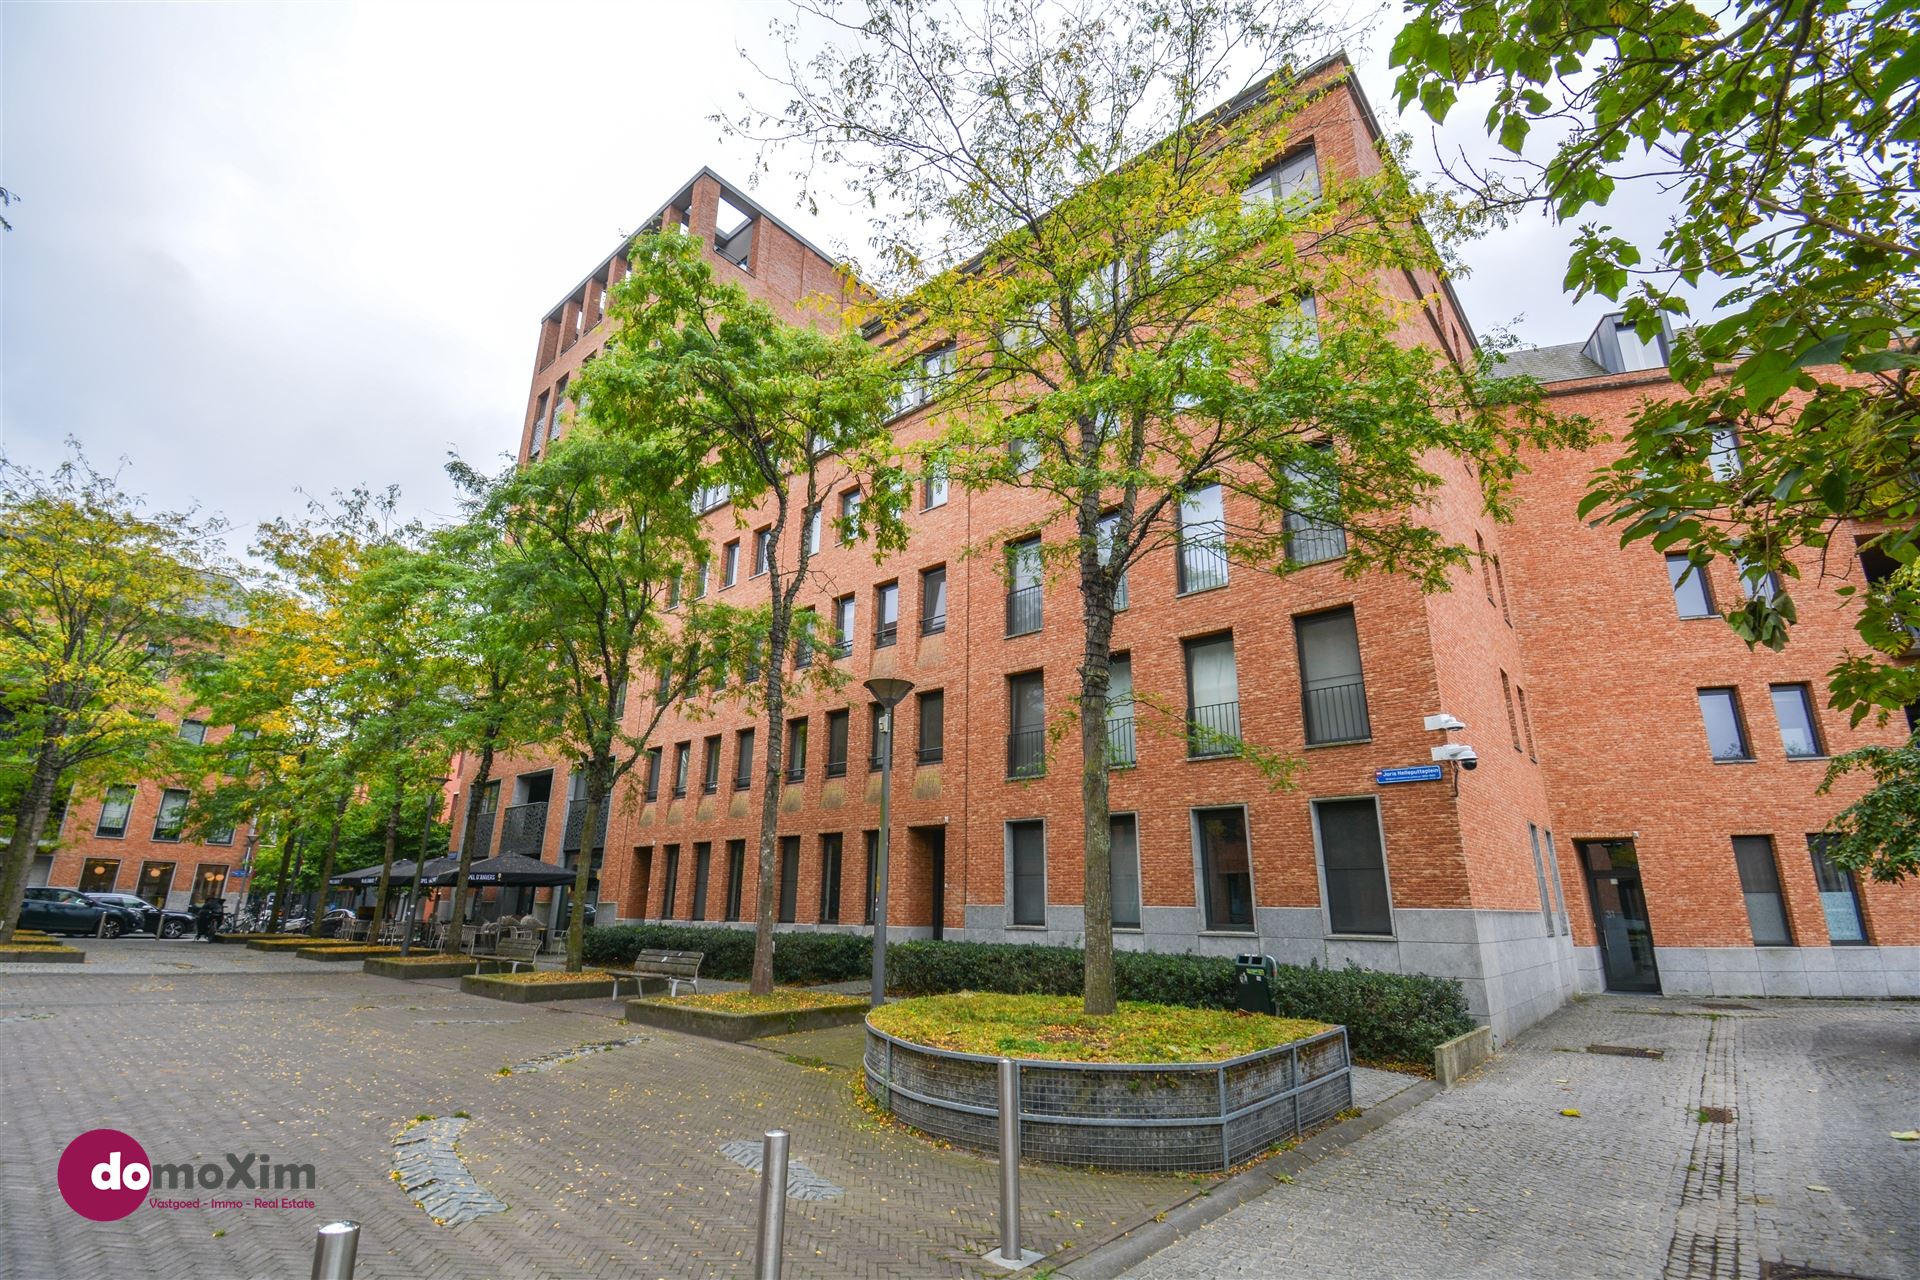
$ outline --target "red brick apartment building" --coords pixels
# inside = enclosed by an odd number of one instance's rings
[[[1487,522],[1464,470],[1450,477],[1434,517],[1451,538],[1490,553],[1448,593],[1427,596],[1397,577],[1344,578],[1340,529],[1305,530],[1295,573],[1257,573],[1196,542],[1132,570],[1115,636],[1116,691],[1150,692],[1304,762],[1293,790],[1274,791],[1245,760],[1190,753],[1188,739],[1114,716],[1115,917],[1120,946],[1429,972],[1461,979],[1475,1014],[1506,1037],[1581,990],[1638,989],[1721,994],[1920,995],[1920,890],[1856,883],[1824,866],[1808,839],[1847,798],[1814,796],[1823,756],[1896,733],[1852,728],[1819,707],[1820,678],[1852,636],[1845,609],[1806,605],[1786,653],[1750,653],[1721,621],[1696,617],[1660,555],[1579,522],[1573,505],[1602,451],[1536,459],[1515,525]],[[1075,944],[1082,933],[1078,764],[1049,756],[1045,728],[1070,706],[1078,649],[1074,587],[1002,575],[997,557],[962,555],[1030,522],[1040,507],[1017,487],[978,493],[927,485],[910,515],[911,543],[876,567],[869,547],[822,544],[807,604],[836,623],[849,685],[790,707],[790,777],[779,828],[779,919],[790,928],[859,930],[867,923],[880,777],[865,677],[904,676],[917,686],[897,715],[890,913],[894,936]],[[752,914],[761,725],[744,709],[701,720],[669,717],[609,818],[597,884],[601,920],[737,921]],[[747,289],[804,323],[821,321],[805,299],[843,287],[831,259],[707,169],[655,215],[688,228]],[[482,798],[484,854],[511,850],[572,864],[583,840],[566,762],[536,755],[505,761]],[[616,251],[542,322],[520,451],[531,459],[561,430],[569,380],[606,340],[601,298],[625,266]],[[1516,355],[1566,406],[1610,422],[1667,384],[1659,353],[1622,340],[1609,319],[1586,345]],[[1314,105],[1310,141],[1287,159],[1324,168],[1372,165],[1378,127],[1352,86]],[[709,515],[716,593],[756,601],[754,539],[770,518],[720,502]],[[1461,355],[1471,330],[1444,281],[1407,279],[1407,290],[1434,298],[1423,340]],[[1432,749],[1449,741],[1476,747],[1477,769],[1435,769]],[[916,408],[896,421],[901,441],[926,431]],[[1738,589],[1725,571],[1711,582],[1717,600]],[[1428,729],[1443,714],[1466,728]]]

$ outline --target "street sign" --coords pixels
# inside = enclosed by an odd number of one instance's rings
[[[1376,771],[1376,784],[1381,785],[1421,782],[1438,781],[1443,778],[1443,766],[1437,764],[1431,764],[1380,769]]]

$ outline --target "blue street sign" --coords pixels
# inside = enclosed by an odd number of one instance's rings
[[[1380,769],[1376,771],[1376,785],[1386,785],[1419,782],[1438,781],[1443,778],[1443,768],[1439,763],[1431,764]]]

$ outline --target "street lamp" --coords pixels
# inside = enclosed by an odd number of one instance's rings
[[[403,957],[410,955],[410,949],[418,914],[422,874],[430,846],[432,824],[438,805],[430,799],[426,808],[426,816],[420,850],[415,863],[412,885],[408,897],[407,922],[402,939],[401,953]],[[443,777],[434,780],[442,791],[450,779]]]
[[[893,761],[893,709],[915,688],[912,681],[895,678],[873,678],[865,681],[865,687],[882,709],[878,727],[885,747],[875,744],[882,752],[881,808],[875,886],[871,1005],[876,1008],[885,1002],[885,961],[888,897],[888,862],[890,827],[891,778]]]

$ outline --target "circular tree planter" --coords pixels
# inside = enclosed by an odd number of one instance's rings
[[[1352,1105],[1350,1060],[1344,1026],[1221,1062],[1132,1064],[1017,1059],[1023,1159],[1119,1171],[1223,1171],[1335,1117]],[[913,1044],[874,1027],[869,1019],[864,1069],[868,1090],[879,1106],[914,1128],[958,1146],[985,1152],[997,1151],[997,1058]]]

